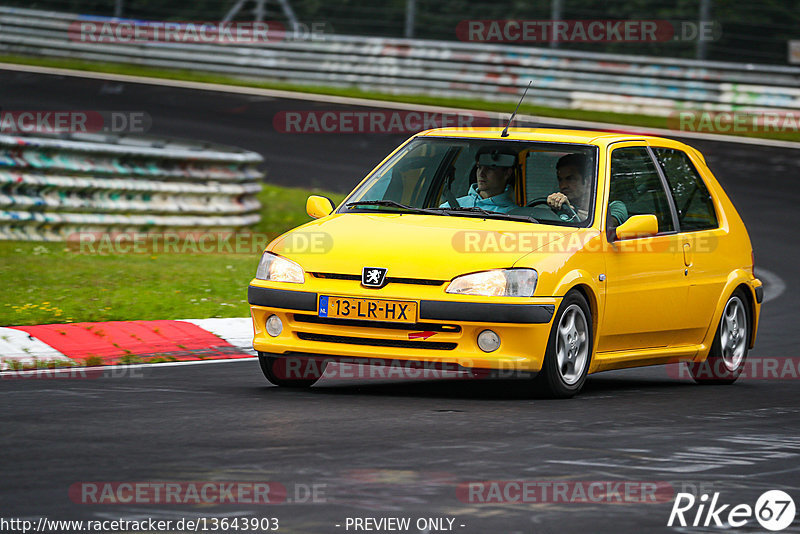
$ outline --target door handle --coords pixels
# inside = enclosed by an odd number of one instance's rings
[[[683,253],[684,265],[689,268],[692,264],[691,249],[691,243],[683,243]]]

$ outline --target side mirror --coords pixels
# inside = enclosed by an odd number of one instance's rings
[[[315,219],[321,218],[331,214],[335,208],[334,202],[330,199],[323,196],[313,195],[308,197],[306,204],[306,211],[309,216]]]
[[[639,215],[632,216],[619,226],[616,229],[615,233],[618,240],[622,240],[647,237],[650,237],[658,234],[658,222],[656,216],[651,214]]]

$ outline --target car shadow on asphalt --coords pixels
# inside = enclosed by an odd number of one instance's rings
[[[517,400],[521,399],[542,400],[551,400],[535,391],[529,379],[440,379],[392,381],[384,380],[377,382],[373,380],[351,380],[345,383],[323,379],[311,388],[300,390],[287,388],[267,387],[261,391],[271,394],[291,394],[302,393],[306,395],[344,396],[407,397],[493,400]],[[614,376],[610,373],[589,377],[578,398],[588,398],[613,394],[638,394],[644,392],[675,392],[700,387],[690,381],[664,378]]]

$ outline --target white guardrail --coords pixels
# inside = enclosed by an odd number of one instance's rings
[[[262,173],[256,168],[263,160],[259,154],[233,149],[152,138],[116,137],[100,134],[73,134],[68,136],[32,137],[0,134],[0,239],[52,241],[66,240],[83,232],[136,232],[168,229],[176,231],[240,229],[259,222],[261,206],[255,196],[261,189]]]
[[[529,103],[552,107],[634,113],[665,116],[679,110],[690,109],[717,111],[800,110],[800,67],[741,64],[556,50],[545,48],[454,42],[325,35],[311,40],[287,40],[249,44],[184,44],[171,42],[117,43],[84,41],[69,34],[70,24],[80,21],[101,22],[119,20],[18,8],[0,7],[0,53],[46,56],[211,72],[238,77],[284,81],[296,84],[353,87],[395,94],[422,94],[450,97],[469,97],[487,100],[516,100],[530,80],[534,86],[527,99]]]

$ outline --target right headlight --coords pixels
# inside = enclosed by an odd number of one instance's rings
[[[533,296],[538,279],[538,272],[533,269],[498,269],[459,276],[453,279],[446,290],[447,293],[487,296],[528,297]]]
[[[305,275],[304,271],[300,265],[288,259],[274,254],[270,252],[264,252],[260,260],[255,277],[258,279],[272,281],[296,283],[302,284],[305,280]]]

